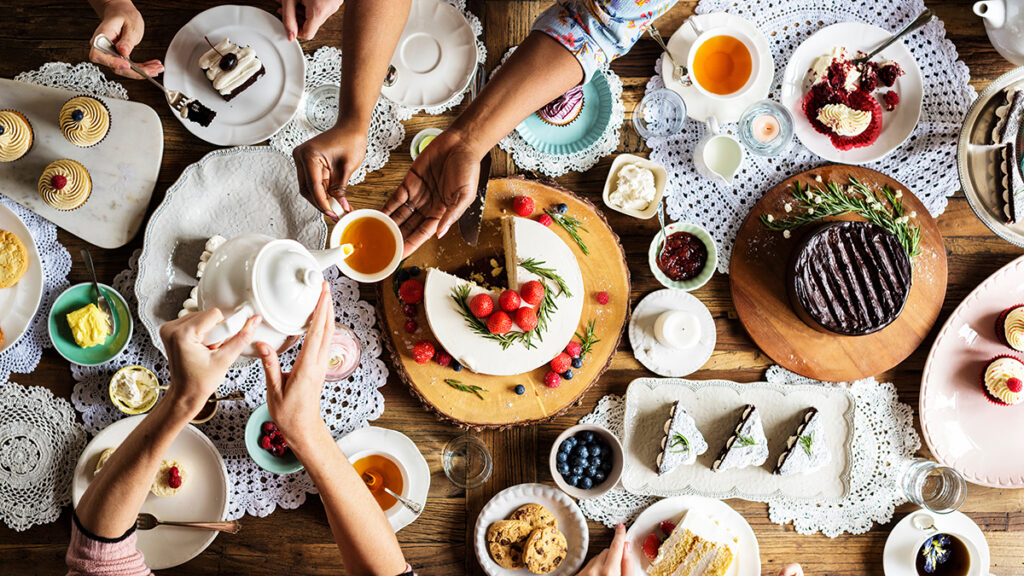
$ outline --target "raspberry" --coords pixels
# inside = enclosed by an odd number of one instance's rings
[[[648,535],[642,546],[643,552],[648,559],[652,561],[657,558],[658,550],[661,544],[660,539],[653,533]]]
[[[525,218],[531,216],[534,210],[534,202],[532,198],[527,196],[518,196],[513,199],[513,210],[520,216]]]
[[[537,219],[538,222],[547,227],[550,227],[553,223],[552,218],[547,214],[541,214]]]
[[[496,311],[488,318],[487,327],[490,333],[498,335],[503,335],[508,333],[512,327],[512,321],[508,314],[503,311]]]
[[[414,318],[417,314],[417,309],[416,305],[407,303],[402,305],[402,310],[403,314],[406,318],[410,319]]]
[[[288,449],[288,444],[286,440],[282,437],[280,441],[277,445],[284,449]]]
[[[434,356],[435,352],[433,344],[428,341],[418,341],[413,348],[413,359],[419,364],[428,364]]]
[[[886,92],[882,96],[882,102],[884,106],[887,111],[893,111],[900,101],[899,95],[894,91],[891,90]]]
[[[278,445],[274,445],[271,450],[272,455],[276,457],[280,457],[284,456],[286,449]]]
[[[675,528],[675,524],[669,520],[665,520],[660,523],[659,527],[666,537],[670,535]]]
[[[277,430],[278,429],[275,423],[271,421],[267,421],[262,424],[261,430],[265,433],[269,433]]]
[[[418,331],[418,324],[415,320],[409,319],[404,323],[404,329],[407,333],[412,334]]]
[[[264,436],[259,439],[259,446],[265,450],[269,450],[272,446],[271,440],[269,436]]]
[[[523,284],[520,288],[520,296],[523,301],[533,306],[538,306],[543,300],[545,293],[545,289],[543,284],[536,280],[532,280]]]
[[[546,387],[551,388],[556,388],[560,386],[561,380],[561,376],[557,373],[553,371],[546,372],[544,379],[544,383]]]
[[[574,341],[570,341],[567,345],[564,352],[572,358],[579,358],[581,354],[582,350],[581,346],[578,342]]]
[[[178,471],[177,467],[171,467],[168,479],[168,483],[169,487],[173,489],[177,489],[181,487],[182,483],[182,479]]]
[[[602,291],[597,293],[595,297],[598,304],[603,305],[607,305],[611,299],[607,291]]]
[[[552,359],[550,363],[551,370],[559,374],[566,372],[571,367],[571,359],[567,353],[560,353]]]
[[[67,182],[67,178],[63,175],[59,174],[55,174],[51,179],[50,183],[53,188],[57,190],[61,190],[66,186]]]
[[[1006,385],[1010,392],[1016,393],[1020,393],[1024,387],[1024,382],[1017,378],[1012,377],[1007,380]]]
[[[452,362],[452,357],[446,351],[442,350],[436,353],[434,360],[441,366],[444,367],[449,367]]]
[[[534,309],[525,306],[518,309],[515,313],[515,322],[523,332],[529,332],[535,329],[538,323],[538,318]]]
[[[500,294],[499,300],[499,304],[502,310],[508,313],[512,313],[518,310],[521,305],[521,296],[513,290],[507,289]]]
[[[494,302],[490,295],[486,294],[479,294],[470,301],[470,309],[474,316],[478,318],[484,318],[490,316],[494,309]]]
[[[409,279],[402,283],[399,289],[399,298],[404,302],[408,304],[416,304],[422,301],[423,297],[423,284],[419,280]]]

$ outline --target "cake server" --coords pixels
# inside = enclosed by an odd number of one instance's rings
[[[491,155],[489,150],[482,159],[480,163],[480,171],[476,198],[461,216],[458,221],[460,232],[464,240],[471,246],[476,246],[479,240],[483,209],[486,199],[487,189],[491,168]],[[483,64],[478,64],[469,99],[475,99],[477,95],[482,89],[487,80]]]

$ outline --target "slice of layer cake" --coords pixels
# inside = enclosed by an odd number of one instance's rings
[[[226,38],[214,47],[211,43],[211,48],[199,59],[199,65],[214,88],[226,101],[230,101],[257,81],[267,71],[252,47],[236,45]]]
[[[755,406],[747,404],[744,408],[742,415],[733,432],[711,467],[712,471],[716,471],[753,466],[762,466],[770,455],[760,413]]]
[[[735,541],[724,527],[707,516],[691,509],[680,520],[669,536],[659,547],[657,556],[648,568],[646,573],[652,576],[725,576],[735,558],[731,546]]]
[[[818,469],[831,461],[831,456],[827,448],[822,417],[818,410],[812,407],[806,410],[800,424],[794,433],[787,441],[785,450],[780,456],[773,473],[779,475],[790,475],[810,472]]]
[[[664,435],[661,441],[661,451],[657,458],[658,475],[663,475],[670,472],[680,465],[684,464],[688,465],[694,463],[699,455],[707,451],[708,446],[702,434],[699,430],[693,418],[686,411],[678,400],[673,404],[669,417],[664,424]]]

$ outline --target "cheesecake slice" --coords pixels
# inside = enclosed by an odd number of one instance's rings
[[[727,441],[711,467],[712,471],[717,471],[763,465],[768,459],[769,451],[760,413],[756,407],[748,404],[744,409],[739,421],[735,427],[733,433]]]
[[[799,425],[793,435],[787,440],[786,448],[779,458],[775,468],[773,474],[784,476],[812,472],[831,462],[831,455],[828,450],[821,413],[815,408],[811,407],[806,410]]]
[[[660,443],[661,451],[657,458],[658,475],[667,474],[679,466],[692,464],[696,461],[697,457],[707,451],[708,446],[694,419],[688,413],[678,400],[673,405],[664,426],[664,435]]]

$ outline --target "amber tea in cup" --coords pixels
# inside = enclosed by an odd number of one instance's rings
[[[351,252],[338,267],[343,274],[359,282],[377,282],[392,274],[399,266],[403,252],[403,238],[400,230],[391,218],[376,210],[360,209],[345,214],[332,230],[329,246],[334,247],[347,245],[351,246]]]
[[[691,70],[695,83],[710,93],[722,96],[734,94],[746,86],[753,73],[753,58],[747,45],[740,39],[727,34],[720,34],[709,37],[698,45],[694,54]]]
[[[397,503],[396,499],[385,491],[385,487],[397,494],[402,495],[404,487],[402,471],[394,461],[382,454],[371,454],[354,461],[353,466],[360,475],[382,510],[388,510]]]

